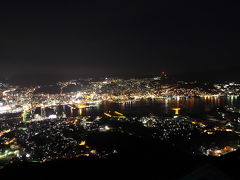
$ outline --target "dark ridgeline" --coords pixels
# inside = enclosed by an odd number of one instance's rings
[[[156,76],[161,75],[161,71],[153,73],[154,72],[130,73],[131,74],[123,73],[107,73],[103,75],[91,74],[84,74],[80,72],[74,72],[64,73],[66,72],[59,73],[54,71],[51,73],[29,73],[31,72],[18,73],[14,75],[8,76],[0,76],[0,82],[6,82],[12,84],[16,84],[22,86],[22,87],[27,86],[45,85],[54,84],[60,81],[65,81],[82,78],[86,78],[102,79],[106,77],[115,78],[121,78],[125,79],[136,78],[147,78]],[[190,81],[195,81],[213,83],[222,83],[226,81],[230,82],[234,81],[235,82],[240,82],[240,72],[238,67],[228,69],[214,70],[208,71],[197,71],[175,72],[171,71],[167,72],[168,78],[165,82],[171,83],[179,80]]]

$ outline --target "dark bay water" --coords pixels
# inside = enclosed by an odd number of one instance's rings
[[[121,103],[105,102],[95,107],[85,108],[87,109],[82,109],[82,115],[101,115],[105,112],[112,111],[118,111],[128,116],[138,116],[147,115],[151,113],[158,115],[174,115],[174,111],[171,109],[177,107],[181,108],[180,113],[182,115],[192,115],[192,116],[206,113],[217,107],[222,107],[227,105],[230,106],[240,107],[240,96],[230,96],[228,97],[217,97],[195,98],[178,98],[158,99],[154,99],[142,100],[134,102],[125,103]]]

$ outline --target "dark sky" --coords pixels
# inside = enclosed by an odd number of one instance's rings
[[[11,76],[26,73],[31,74],[38,73],[70,75],[75,74],[90,76],[121,75],[140,75],[165,71],[171,73],[194,72],[201,72],[230,71],[234,68],[238,67],[240,34],[240,5],[227,1],[217,1],[213,3],[203,3],[203,1],[144,1],[138,0],[125,2],[116,0],[110,1],[74,1],[68,0],[64,1],[56,0],[57,1],[37,2],[12,1],[0,2],[0,58],[1,62],[0,71],[2,76]]]

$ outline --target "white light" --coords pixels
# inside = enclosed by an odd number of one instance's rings
[[[8,105],[4,106],[0,106],[0,115],[2,113],[6,113],[7,111],[11,110],[11,107]]]
[[[26,154],[26,157],[30,157],[30,154]]]
[[[57,115],[50,115],[49,118],[52,119],[56,119],[57,117]]]
[[[105,130],[109,130],[111,129],[107,126],[105,126]]]
[[[76,98],[83,97],[83,94],[80,92],[78,92],[76,96]]]

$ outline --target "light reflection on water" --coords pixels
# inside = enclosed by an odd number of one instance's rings
[[[117,110],[129,116],[134,115],[148,115],[149,113],[153,113],[157,115],[169,114],[173,114],[172,108],[180,107],[181,109],[180,113],[184,115],[185,114],[189,115],[196,114],[203,114],[208,111],[215,107],[220,107],[228,105],[231,106],[240,107],[240,96],[229,96],[227,97],[214,97],[192,98],[176,98],[154,99],[143,100],[124,103],[103,102],[101,105],[94,107],[83,109],[81,113],[83,115],[100,115],[104,112],[109,111],[113,111]]]

